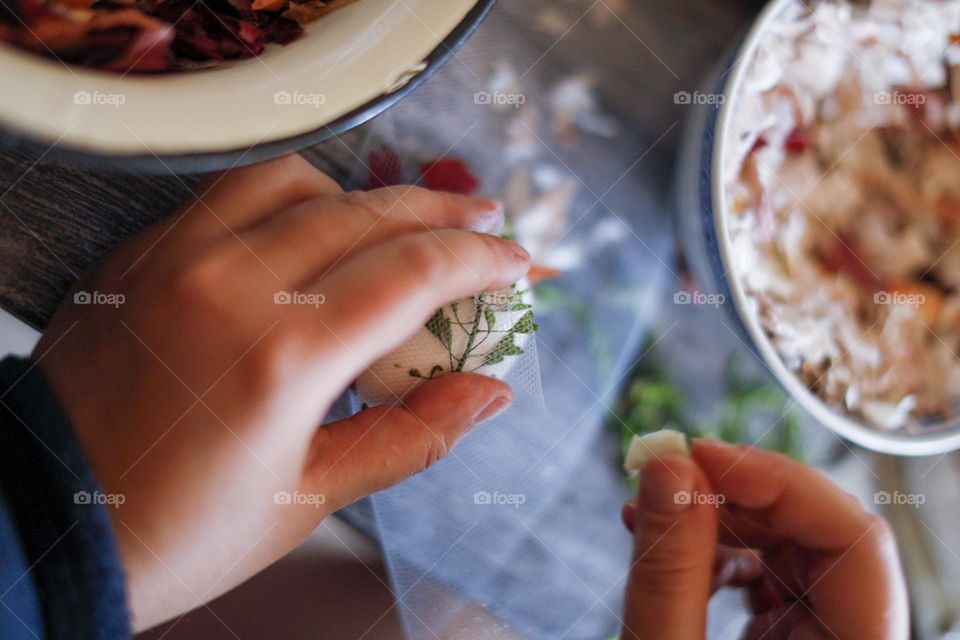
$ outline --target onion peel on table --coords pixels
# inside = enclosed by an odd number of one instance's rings
[[[559,269],[553,268],[537,264],[531,265],[531,267],[526,277],[532,286],[542,281],[557,278],[562,275],[562,271]]]
[[[480,188],[481,183],[463,160],[452,158],[441,158],[429,162],[423,163],[420,168],[421,178],[429,189],[465,195],[472,195]]]

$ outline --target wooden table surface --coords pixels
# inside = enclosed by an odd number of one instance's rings
[[[14,151],[0,154],[0,224],[0,306],[37,329],[44,327],[67,289],[93,263],[119,243],[173,210],[187,197],[201,177],[194,175],[170,175],[136,176],[112,174],[59,165]],[[320,147],[303,152],[312,162],[335,178],[343,181],[347,158],[331,149],[324,153]]]

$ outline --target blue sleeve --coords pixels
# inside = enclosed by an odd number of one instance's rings
[[[28,361],[10,357],[0,363],[0,569],[0,638],[5,640],[50,639],[116,640],[130,638],[123,572],[107,506],[94,497],[103,495],[65,416],[42,374]]]

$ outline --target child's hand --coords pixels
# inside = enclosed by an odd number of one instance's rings
[[[835,640],[906,640],[909,636],[908,602],[894,539],[886,523],[818,472],[778,454],[699,439],[690,455],[670,454],[646,464],[638,502],[625,505],[623,518],[636,540],[628,587],[623,639],[700,640],[705,637],[707,603],[713,590],[725,585],[747,587],[754,616],[744,639]]]
[[[216,597],[296,547],[331,511],[417,473],[444,455],[471,426],[503,409],[513,398],[503,382],[471,374],[454,374],[426,383],[401,406],[378,407],[339,423],[317,428],[332,403],[367,365],[414,334],[438,307],[458,298],[511,285],[527,272],[530,257],[518,245],[495,237],[503,218],[495,202],[398,186],[367,193],[346,193],[298,156],[218,175],[197,191],[202,197],[112,253],[75,291],[89,292],[93,304],[78,304],[68,295],[34,354],[68,414],[105,492],[123,494],[124,505],[111,511],[125,567],[135,628],[143,629]]]

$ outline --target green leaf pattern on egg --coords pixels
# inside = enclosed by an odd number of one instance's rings
[[[537,328],[532,308],[532,292],[522,283],[501,290],[459,300],[436,311],[411,339],[376,362],[357,379],[356,388],[360,400],[373,405],[398,401],[424,381],[453,372],[474,372],[503,379],[524,352]]]

